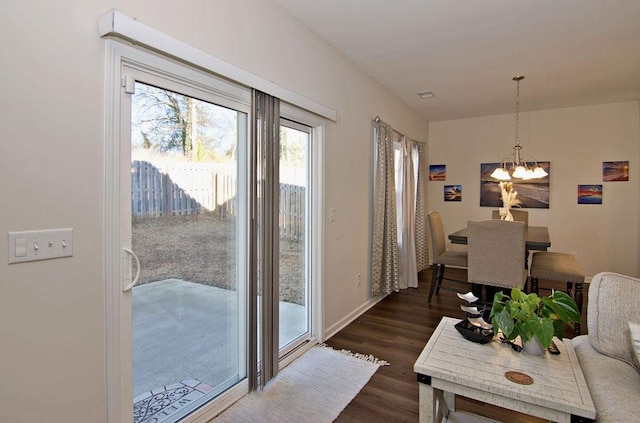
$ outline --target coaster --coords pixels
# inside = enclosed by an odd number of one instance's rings
[[[522,385],[530,385],[534,383],[534,381],[532,377],[526,374],[520,372],[514,371],[507,371],[506,373],[505,371],[505,376],[509,381]]]

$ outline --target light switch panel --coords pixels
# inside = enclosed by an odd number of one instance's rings
[[[8,232],[8,264],[65,257],[69,257],[73,255],[73,228],[60,229],[15,232]]]

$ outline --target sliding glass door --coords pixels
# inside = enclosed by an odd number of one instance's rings
[[[252,99],[251,90],[205,72],[136,49],[109,44],[107,133],[105,151],[105,249],[107,293],[108,422],[205,422],[249,391],[267,355],[277,374],[279,360],[290,360],[312,345],[317,330],[314,275],[319,273],[321,248],[317,244],[322,232],[314,218],[314,180],[321,180],[312,165],[322,150],[313,137],[321,132],[321,121],[287,103],[276,119],[275,156],[260,164],[277,169],[270,198],[274,210],[268,221],[256,226],[252,207],[261,201],[255,191],[260,182],[253,173],[258,160],[251,143]],[[279,293],[267,303],[260,298],[261,276],[256,269],[266,260],[275,264],[270,276]],[[274,247],[269,251],[253,251],[255,243],[267,226],[273,227]],[[278,319],[271,331],[262,331],[259,314],[268,308]],[[257,335],[271,338],[272,351],[258,351]],[[307,118],[313,126],[301,125]]]

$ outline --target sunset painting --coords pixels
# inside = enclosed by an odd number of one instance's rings
[[[602,185],[578,185],[578,204],[602,204]]]
[[[603,162],[603,181],[607,182],[614,181],[629,181],[629,161],[612,161],[610,162]]]
[[[460,185],[445,185],[444,188],[444,201],[455,201],[460,202],[462,197],[462,186]]]
[[[429,168],[429,180],[432,181],[445,181],[446,179],[446,165],[442,164],[438,164],[440,165],[430,165]]]

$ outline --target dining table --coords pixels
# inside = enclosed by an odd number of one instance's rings
[[[528,252],[532,250],[539,251],[547,251],[551,244],[548,227],[544,226],[526,226],[525,231],[525,248]],[[448,237],[452,244],[462,244],[466,245],[468,241],[467,229],[466,227],[452,233]]]

